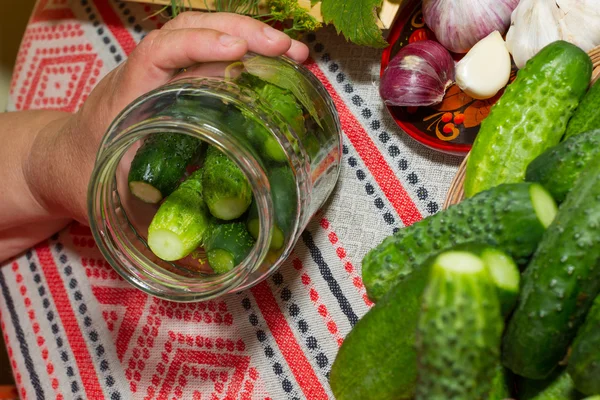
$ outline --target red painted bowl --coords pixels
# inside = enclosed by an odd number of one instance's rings
[[[470,150],[478,132],[481,121],[488,115],[490,108],[501,96],[504,90],[500,91],[495,97],[484,101],[471,98],[459,89],[457,85],[453,85],[447,91],[443,101],[439,104],[427,107],[408,107],[386,106],[400,128],[417,141],[430,148],[443,152],[456,155],[466,155]],[[388,64],[404,45],[421,40],[435,40],[435,36],[431,30],[426,27],[422,16],[420,0],[410,0],[403,6],[397,19],[390,31],[388,39],[389,47],[384,50],[381,63],[381,76],[385,70]],[[513,65],[513,69],[511,73],[511,82],[516,75],[517,68]],[[457,62],[464,55],[452,54]]]

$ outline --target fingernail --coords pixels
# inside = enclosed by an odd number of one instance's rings
[[[223,46],[230,47],[242,42],[242,39],[237,37],[232,36],[225,34],[224,34],[219,37],[220,42]]]
[[[284,33],[275,29],[271,27],[266,27],[262,30],[267,38],[272,41],[281,40],[284,34]]]

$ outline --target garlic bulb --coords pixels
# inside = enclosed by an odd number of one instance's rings
[[[503,36],[510,24],[511,14],[520,0],[423,0],[422,8],[424,20],[427,25],[435,34],[438,41],[449,50],[456,53],[466,53],[471,47],[494,31],[499,31]]]
[[[440,103],[443,99],[446,91],[453,83],[455,72],[455,64],[449,52],[440,44],[431,40],[413,42],[402,48],[390,62],[382,76],[380,84],[380,95],[385,104],[396,106],[427,106]]]
[[[511,25],[506,36],[506,44],[518,68],[524,67],[527,61],[547,45],[558,40],[563,40],[576,45],[587,52],[596,46],[600,45],[600,0],[522,0],[513,13]]]

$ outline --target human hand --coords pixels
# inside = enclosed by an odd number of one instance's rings
[[[186,12],[171,20],[160,29],[150,32],[123,63],[102,79],[91,93],[82,108],[67,120],[61,128],[55,131],[48,129],[38,135],[25,166],[25,174],[32,193],[50,214],[73,219],[87,225],[87,189],[99,144],[110,123],[129,103],[140,96],[169,82],[179,70],[201,63],[238,60],[249,51],[268,56],[285,55],[301,63],[308,57],[308,48],[303,44],[257,20],[237,14]]]

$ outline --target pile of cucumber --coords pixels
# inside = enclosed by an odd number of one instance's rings
[[[600,399],[600,156],[600,82],[590,86],[592,66],[589,56],[574,45],[559,40],[546,46],[522,69],[484,121],[468,160],[465,184],[465,200],[393,234],[363,257],[362,275],[369,297],[376,303],[348,334],[336,357],[330,375],[331,389],[338,400],[356,399],[481,400],[495,399],[550,400]]]
[[[131,194],[143,202],[156,205],[157,209],[148,228],[147,244],[150,250],[162,260],[171,262],[191,257],[202,264],[206,261],[214,273],[221,274],[229,271],[242,262],[251,251],[259,234],[259,216],[249,181],[237,164],[216,148],[185,134],[168,132],[150,135],[138,149],[130,165],[128,176],[128,187]],[[199,114],[223,126],[224,131],[233,134],[252,151],[268,175],[275,214],[270,251],[275,252],[282,249],[293,226],[297,205],[295,178],[283,149],[275,137],[260,123],[234,106],[215,99],[195,99],[185,98],[170,107],[165,113],[186,118]],[[300,139],[309,138],[305,124],[305,111],[290,91],[244,73],[238,83],[252,90],[279,113],[279,117],[294,130]]]

